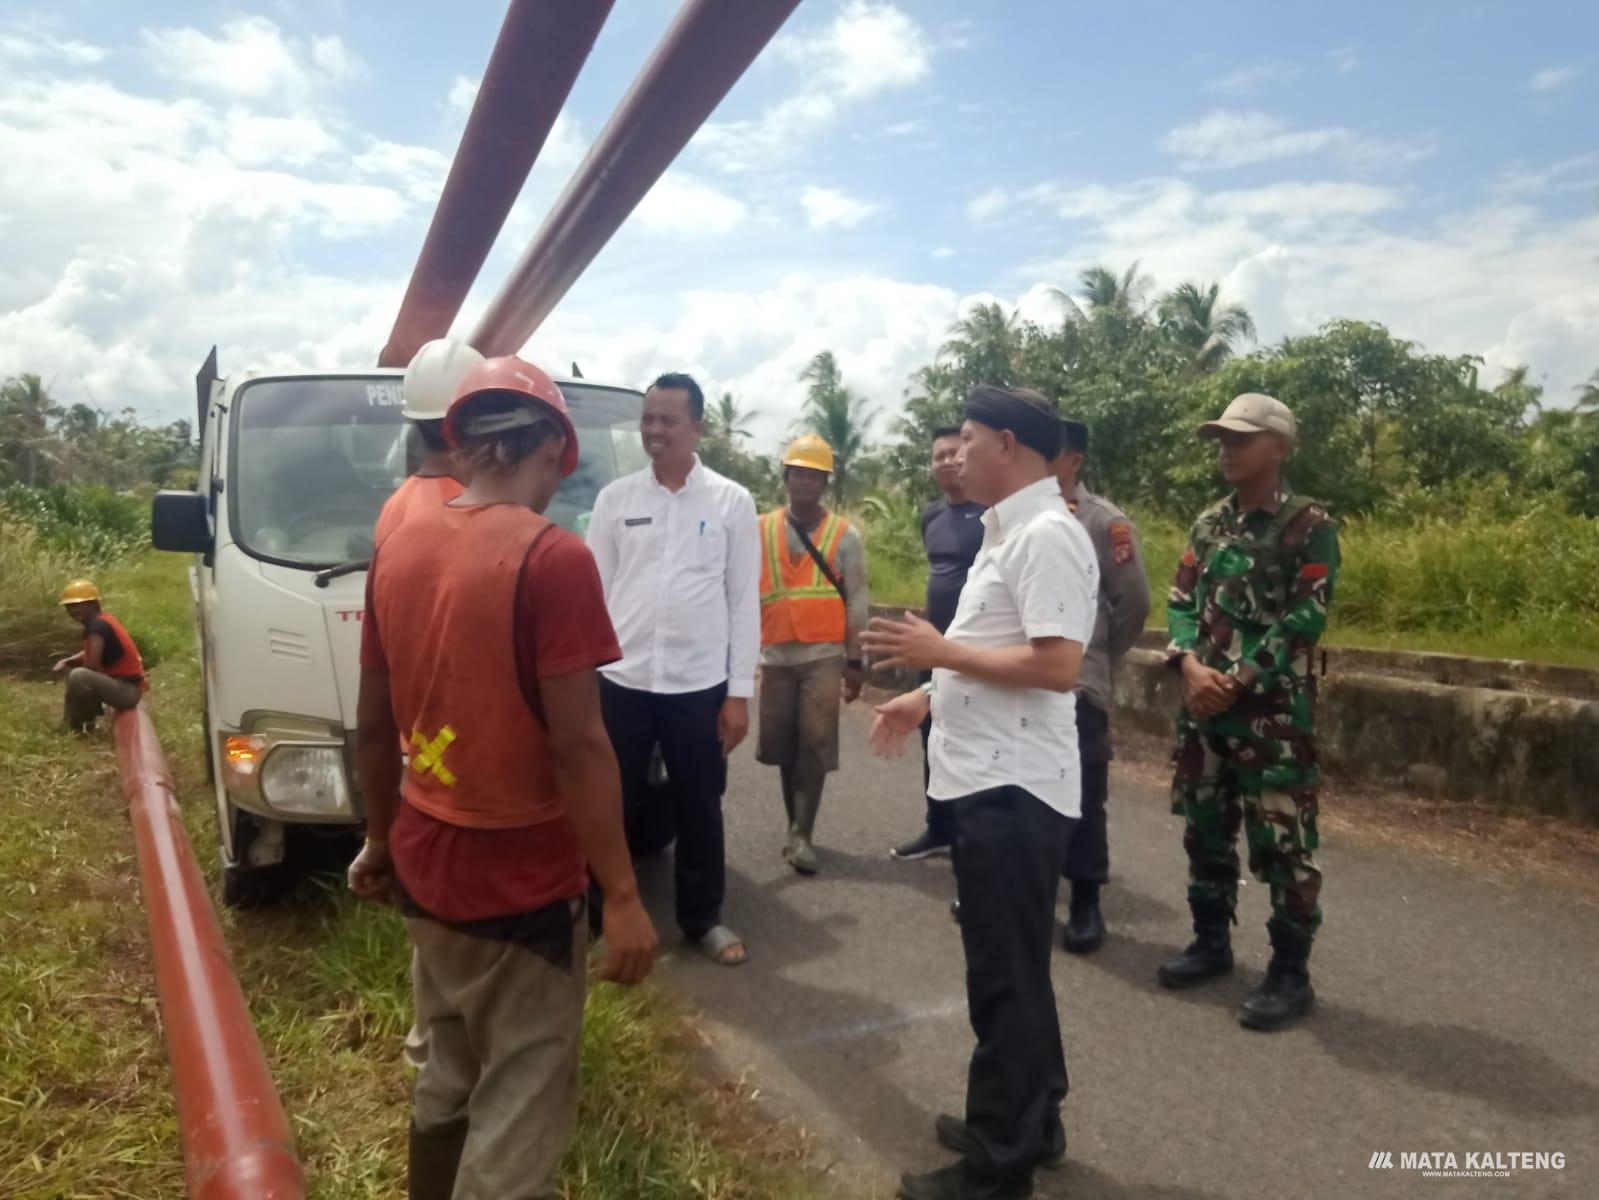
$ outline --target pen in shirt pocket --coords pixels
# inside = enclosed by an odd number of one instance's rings
[[[702,536],[704,535],[706,522],[702,519],[699,523],[699,535]]]

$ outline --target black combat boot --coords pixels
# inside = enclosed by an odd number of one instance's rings
[[[1072,886],[1069,917],[1063,936],[1063,948],[1070,953],[1080,955],[1091,953],[1103,943],[1106,930],[1099,906],[1100,885],[1096,882],[1073,881]]]
[[[421,1131],[412,1123],[409,1136],[408,1200],[450,1200],[453,1194],[460,1161],[469,1129],[468,1120],[464,1118],[435,1130]]]
[[[1308,972],[1308,959],[1311,947],[1311,935],[1303,929],[1274,921],[1267,924],[1273,951],[1264,981],[1243,1000],[1238,1011],[1238,1020],[1246,1028],[1267,1031],[1283,1028],[1310,1010],[1315,997]]]
[[[1230,941],[1231,912],[1222,901],[1211,899],[1201,901],[1190,898],[1195,939],[1184,951],[1161,965],[1158,971],[1159,982],[1168,989],[1183,989],[1231,972],[1233,963]]]

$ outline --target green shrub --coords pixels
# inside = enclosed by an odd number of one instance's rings
[[[0,490],[0,506],[15,519],[31,525],[46,546],[72,560],[87,566],[106,565],[148,543],[149,511],[148,501],[101,487],[58,484],[38,488],[15,483]]]

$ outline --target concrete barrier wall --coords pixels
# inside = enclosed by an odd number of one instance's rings
[[[1564,696],[1540,696],[1476,687],[1460,687],[1376,674],[1340,673],[1320,679],[1316,714],[1324,769],[1336,776],[1452,798],[1527,809],[1599,825],[1599,703]],[[1154,733],[1170,735],[1181,694],[1180,676],[1166,667],[1161,652],[1138,647],[1121,666],[1116,685],[1117,719]]]
[[[1334,776],[1457,799],[1524,809],[1599,825],[1599,701],[1599,673],[1572,668],[1406,652],[1389,653],[1328,647],[1328,672],[1319,681],[1317,717],[1324,768]],[[1117,722],[1161,736],[1170,736],[1181,697],[1180,676],[1165,667],[1157,635],[1129,653],[1116,680]],[[873,686],[900,691],[915,685],[913,674],[876,670],[872,676]],[[874,607],[874,615],[900,616],[905,607]]]

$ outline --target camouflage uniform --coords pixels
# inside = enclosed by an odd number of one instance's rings
[[[1324,629],[1339,564],[1337,526],[1322,506],[1283,487],[1276,511],[1239,512],[1232,495],[1205,511],[1196,522],[1173,584],[1167,609],[1173,661],[1190,650],[1207,666],[1236,678],[1243,686],[1232,708],[1207,719],[1194,718],[1184,705],[1178,715],[1172,812],[1185,818],[1184,844],[1190,861],[1190,902],[1202,908],[1221,905],[1230,916],[1235,906],[1239,865],[1235,838],[1243,825],[1253,876],[1270,886],[1274,924],[1309,938],[1320,924],[1320,871],[1315,862],[1318,773],[1314,734],[1312,650]]]

